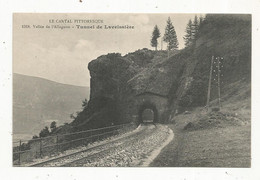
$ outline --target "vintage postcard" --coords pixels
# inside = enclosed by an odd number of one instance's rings
[[[177,14],[169,13],[149,14],[119,13],[115,14],[81,13],[13,13],[13,155],[12,164],[16,167],[233,167],[251,168],[251,52],[252,18],[251,14]]]

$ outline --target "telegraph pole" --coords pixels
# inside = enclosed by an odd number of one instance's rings
[[[161,51],[163,48],[163,38],[161,36]]]
[[[212,72],[213,66],[214,56],[212,56],[211,60],[211,64],[209,78],[208,91],[207,98],[207,102],[206,106],[207,108],[207,112],[209,110],[209,106],[210,96],[211,86]]]
[[[221,101],[220,86],[220,57],[218,57],[217,60],[217,65],[218,71],[217,69],[218,72],[218,76],[217,74],[218,78],[218,98],[219,110],[221,107]]]

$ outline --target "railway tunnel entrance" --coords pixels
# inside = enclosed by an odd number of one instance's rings
[[[167,105],[168,100],[166,96],[161,95],[154,93],[149,92],[145,92],[137,95],[133,104],[130,104],[130,107],[133,111],[130,110],[131,116],[135,122],[140,123],[146,122],[159,123],[164,123],[166,118],[166,112],[168,104]]]
[[[154,105],[150,103],[145,103],[141,106],[140,106],[138,114],[139,122],[140,123],[154,123],[158,122],[158,111],[155,105]]]
[[[152,123],[154,119],[154,113],[152,109],[145,109],[142,114],[142,119],[144,123]]]

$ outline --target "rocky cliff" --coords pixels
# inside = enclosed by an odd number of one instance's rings
[[[153,51],[146,49],[139,50],[124,56],[114,53],[101,56],[89,63],[88,67],[91,75],[91,85],[90,100],[87,109],[78,116],[72,124],[77,129],[84,129],[93,128],[133,121],[136,122],[140,121],[140,113],[144,108],[149,108],[155,110],[156,121],[163,122],[171,121],[172,117],[176,114],[195,106],[205,106],[210,62],[212,56],[220,56],[224,58],[223,62],[222,77],[222,88],[231,83],[243,79],[250,84],[251,66],[251,15],[207,15],[200,27],[197,39],[193,46],[184,49],[180,51],[172,52],[172,54],[168,59],[166,51]],[[216,98],[216,94],[213,87],[212,99]]]

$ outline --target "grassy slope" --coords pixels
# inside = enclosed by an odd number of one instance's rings
[[[175,136],[174,140],[169,145],[164,148],[160,154],[151,165],[158,167],[162,166],[177,167],[250,167],[251,161],[251,128],[250,115],[251,117],[250,96],[251,88],[248,82],[242,80],[225,87],[225,93],[226,97],[220,114],[214,114],[206,113],[203,108],[197,108],[190,114],[181,114],[175,117],[175,125],[172,124],[168,126],[173,129]],[[184,131],[184,127],[190,122],[193,126],[189,129]],[[212,101],[212,106],[214,106],[216,102]]]
[[[207,130],[202,130],[184,133],[179,130],[174,129],[175,133],[175,138],[162,152],[154,161],[151,165],[157,167],[165,166],[172,167],[250,167],[250,126],[243,126],[239,127],[231,127],[215,129]]]

